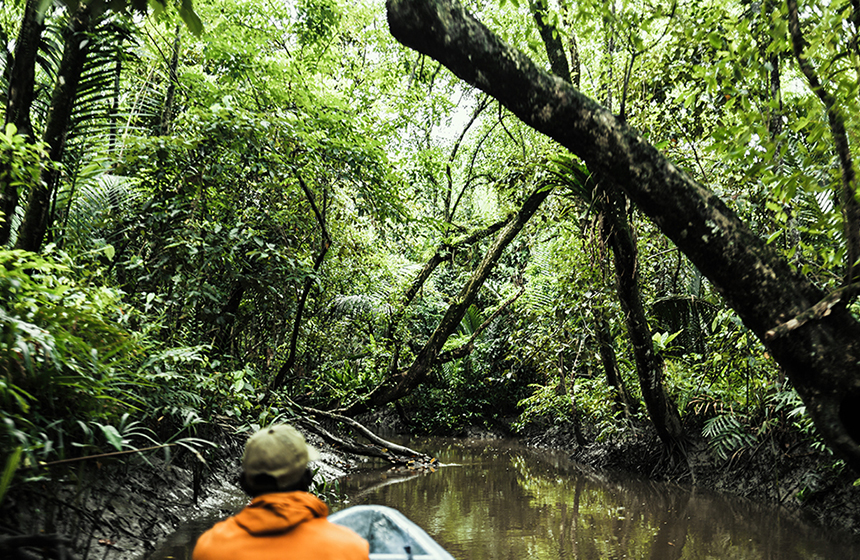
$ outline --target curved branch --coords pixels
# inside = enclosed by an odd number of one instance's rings
[[[800,28],[797,0],[786,0],[788,9],[789,31],[792,42],[794,56],[811,89],[823,104],[825,108],[831,133],[840,163],[842,187],[840,193],[840,200],[842,208],[846,241],[847,264],[844,285],[848,286],[860,279],[857,266],[860,259],[860,204],[857,200],[856,191],[856,177],[843,115],[838,106],[837,100],[821,82],[805,52],[806,43]],[[848,295],[848,300],[853,299],[853,293]]]
[[[441,353],[437,358],[434,365],[445,363],[462,358],[471,353],[474,348],[474,343],[477,338],[504,310],[518,299],[526,290],[524,285],[517,293],[506,301],[487,319],[475,330],[468,341],[459,347],[446,352]]]
[[[304,283],[296,305],[296,311],[287,359],[281,367],[272,383],[272,388],[277,388],[283,386],[295,363],[297,348],[297,342],[306,301],[313,285],[313,276],[306,276]],[[325,259],[327,252],[331,245],[331,239],[327,230],[325,217],[316,204],[313,194],[307,186],[302,177],[297,173],[295,173],[300,185],[305,194],[320,227],[321,231],[321,238],[319,251],[314,261],[313,270],[314,274],[318,273]]]
[[[355,402],[345,408],[338,411],[350,415],[359,414],[371,409],[394,401],[409,394],[412,390],[423,382],[439,354],[445,342],[457,327],[485,281],[501,257],[505,249],[534,214],[551,192],[551,188],[539,187],[528,197],[514,217],[505,224],[484,256],[483,260],[455,299],[450,305],[434,331],[423,347],[416,355],[411,365],[405,370],[388,378],[370,392],[366,399]]]

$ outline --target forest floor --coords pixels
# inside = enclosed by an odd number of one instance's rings
[[[860,537],[860,486],[854,486],[859,474],[839,466],[835,458],[829,454],[817,452],[804,442],[770,442],[755,449],[745,449],[726,460],[714,459],[705,441],[693,439],[686,443],[686,459],[670,458],[652,427],[639,427],[634,432],[637,436],[618,441],[578,445],[573,424],[547,425],[536,424],[528,427],[521,436],[526,444],[542,448],[568,451],[572,459],[597,470],[631,473],[653,480],[674,483],[682,486],[703,488],[746,498],[757,502],[776,504],[805,522],[849,532]]]

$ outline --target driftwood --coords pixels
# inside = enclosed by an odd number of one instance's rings
[[[285,399],[290,405],[304,414],[304,418],[298,421],[311,431],[340,450],[350,453],[365,456],[381,458],[395,465],[410,466],[418,468],[433,468],[438,467],[439,461],[431,456],[398,444],[385,440],[360,423],[348,417],[335,413],[301,406],[286,397]],[[361,434],[369,443],[362,443],[334,435],[314,418],[320,418],[336,422],[345,425]]]

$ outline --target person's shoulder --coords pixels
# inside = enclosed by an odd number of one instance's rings
[[[223,549],[225,542],[232,542],[235,537],[234,533],[237,526],[234,519],[231,517],[217,523],[205,532],[197,539],[192,556],[192,560],[208,560],[211,558],[221,558],[220,553]]]

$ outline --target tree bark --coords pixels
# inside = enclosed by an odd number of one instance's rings
[[[159,127],[159,134],[164,136],[168,134],[173,118],[173,109],[176,87],[178,80],[178,68],[181,40],[181,27],[177,24],[175,32],[175,36],[172,51],[172,55],[168,71],[168,79],[169,81]]]
[[[34,140],[30,114],[34,94],[35,76],[35,67],[39,43],[44,29],[43,18],[39,16],[38,9],[41,0],[27,0],[21,28],[16,42],[15,51],[9,78],[8,102],[6,107],[5,124],[14,124],[19,134],[24,136],[30,141]],[[18,187],[10,182],[4,186],[0,208],[4,218],[0,225],[0,245],[7,245],[11,234],[12,218],[18,205]],[[0,169],[0,176],[12,177],[9,170]]]
[[[640,387],[652,422],[659,436],[669,451],[680,449],[683,433],[680,417],[674,404],[667,396],[663,382],[663,362],[654,352],[651,332],[647,323],[638,282],[638,253],[628,220],[626,209],[626,196],[610,181],[603,180],[601,184],[602,190],[601,203],[603,215],[601,235],[611,245],[614,258],[617,293],[624,312],[628,335],[632,345]],[[570,71],[558,31],[546,21],[547,11],[546,0],[532,0],[531,9],[544,43],[553,73],[570,83]],[[623,119],[629,71],[625,75],[624,93],[621,100],[621,114]],[[617,390],[620,377],[615,376],[614,383],[610,382]],[[618,396],[627,407],[626,396],[619,392]],[[636,57],[630,60],[631,69]]]
[[[66,30],[63,56],[48,112],[46,128],[43,137],[49,148],[50,159],[55,162],[62,161],[71,115],[76,100],[78,88],[91,41],[88,35],[92,24],[102,9],[103,3],[97,0],[86,5],[81,5],[72,17],[69,26]],[[39,251],[51,221],[51,202],[60,174],[60,168],[50,168],[42,173],[40,184],[33,186],[16,244],[17,248],[35,252]]]
[[[547,0],[530,0],[530,9],[543,42],[546,50],[552,72],[566,81],[572,83],[571,70],[564,49],[559,30],[550,24],[548,20],[548,9]]]
[[[287,359],[280,369],[271,385],[272,390],[282,387],[294,366],[297,352],[297,342],[307,298],[313,286],[313,278],[307,277],[304,282],[303,287],[297,302],[296,311]],[[320,226],[321,232],[320,248],[314,262],[313,269],[314,273],[318,272],[331,245],[331,239],[327,230],[325,217],[316,204],[313,195],[301,177],[297,176],[299,183],[305,194]]]
[[[638,408],[628,392],[619,373],[616,356],[608,323],[604,310],[595,303],[592,303],[591,307],[594,320],[595,335],[606,378],[607,384],[615,390],[616,411],[622,411],[627,418]]]
[[[526,289],[523,287],[513,296],[506,301],[488,318],[474,331],[467,342],[459,347],[439,354],[434,365],[438,365],[466,357],[474,350],[474,344],[478,337],[503,311],[520,297]]]
[[[461,7],[449,0],[388,0],[389,29],[400,42],[442,62],[459,77],[489,93],[530,126],[551,137],[584,160],[589,168],[614,181],[697,266],[786,370],[824,438],[855,470],[860,470],[860,324],[842,304],[832,308],[829,314],[767,341],[764,333],[809,309],[825,296],[822,291],[796,272],[765,241],[754,234],[714,193],[690,178],[645,141],[640,134],[614,117],[610,112],[562,80],[539,69],[529,58],[508,46]]]
[[[669,451],[681,450],[683,437],[683,428],[677,408],[667,395],[663,381],[663,359],[654,351],[651,332],[648,326],[639,288],[637,255],[638,251],[627,219],[625,195],[612,183],[601,185],[604,235],[612,247],[618,296],[623,310],[629,339],[633,346],[634,359],[642,395],[652,422],[661,440]]]
[[[427,262],[409,288],[403,298],[402,307],[407,308],[436,267],[448,257],[452,251],[462,247],[468,247],[481,240],[498,231],[509,222],[511,217],[493,224],[484,229],[475,232],[463,238],[450,243],[446,242],[441,243],[434,254]]]

